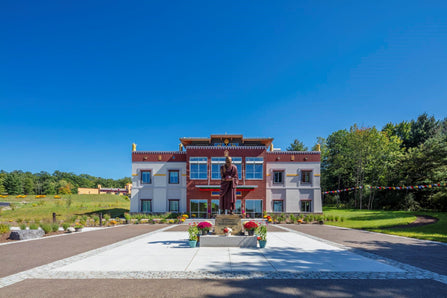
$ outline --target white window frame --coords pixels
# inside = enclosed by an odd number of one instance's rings
[[[190,173],[189,174],[191,180],[207,180],[208,178],[208,158],[206,157],[190,157],[189,164],[189,169]],[[193,178],[191,174],[192,174],[191,166],[194,164],[199,164],[197,165],[204,164],[206,165],[205,175],[206,174],[205,178]],[[199,176],[201,172],[198,172],[198,174]]]
[[[211,160],[211,180],[219,180],[221,179],[220,172],[220,167],[225,164],[226,157],[212,157]],[[240,170],[238,167],[238,179],[241,180],[242,178],[242,157],[232,157],[232,162],[237,168],[239,164],[240,166]],[[217,165],[216,164],[218,165],[218,170],[219,170],[218,174],[218,178],[213,178],[213,165]]]
[[[264,161],[263,157],[246,157],[245,164],[245,179],[248,180],[263,180],[264,165]],[[253,165],[255,166],[257,164],[261,164],[262,166],[261,177],[259,178],[247,178],[247,166],[249,165]],[[255,173],[254,171],[253,173]]]

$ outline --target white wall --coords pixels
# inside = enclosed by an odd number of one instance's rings
[[[132,162],[132,188],[130,212],[141,212],[140,199],[152,199],[152,212],[168,212],[168,199],[178,199],[180,200],[179,204],[180,212],[186,212],[186,162]],[[168,170],[179,170],[179,184],[168,184]],[[141,170],[151,170],[152,184],[141,184]],[[137,177],[133,175],[137,173]]]
[[[266,166],[267,175],[266,180],[266,205],[267,212],[272,212],[273,208],[273,199],[283,199],[284,212],[291,213],[296,213],[301,212],[300,207],[300,199],[305,197],[312,200],[312,212],[322,212],[320,178],[320,162],[268,162]],[[284,183],[280,184],[273,184],[273,170],[284,170]],[[312,172],[310,185],[301,183],[301,174],[303,170],[311,170]]]

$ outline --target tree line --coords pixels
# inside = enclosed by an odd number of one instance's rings
[[[124,188],[127,183],[131,183],[131,178],[127,177],[120,179],[108,179],[99,177],[95,177],[87,174],[82,174],[78,175],[71,173],[56,171],[52,174],[44,171],[37,173],[18,171],[7,172],[2,170],[0,173],[0,194],[19,195],[17,194],[34,195],[43,195],[64,194],[77,193],[77,187],[88,188],[96,188],[98,184],[103,187]]]
[[[367,186],[406,186],[423,185],[447,182],[447,117],[440,121],[424,113],[414,120],[397,123],[387,123],[380,131],[375,127],[360,127],[356,124],[348,129],[335,131],[326,138],[319,137],[317,141],[321,148],[321,185],[322,191],[336,190],[357,187],[356,190],[324,195],[324,204],[331,204],[349,208],[370,209],[405,210],[418,210],[425,209],[447,211],[447,187],[427,188],[416,190],[381,190]],[[301,141],[295,140],[286,150],[308,150]],[[311,150],[317,150],[315,145]]]

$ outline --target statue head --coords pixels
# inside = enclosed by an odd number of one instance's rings
[[[232,160],[230,156],[227,156],[226,159],[226,161],[225,161],[227,165],[231,165],[232,164]]]

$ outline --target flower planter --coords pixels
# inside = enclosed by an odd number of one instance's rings
[[[260,248],[265,248],[267,241],[268,240],[259,240],[259,244]]]
[[[207,235],[208,234],[208,230],[201,230],[201,235]]]
[[[249,236],[253,236],[254,234],[254,230],[249,230],[247,231]]]
[[[189,240],[189,245],[191,248],[195,248],[197,244],[197,241],[195,240]]]

